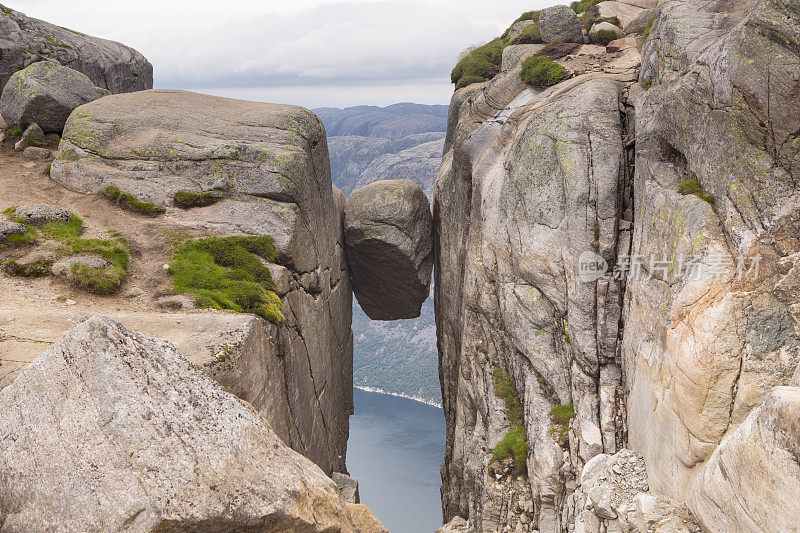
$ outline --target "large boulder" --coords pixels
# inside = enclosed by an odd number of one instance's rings
[[[131,48],[116,42],[90,36],[26,16],[22,13],[0,5],[0,90],[15,72],[43,59],[54,61],[83,73],[91,79],[94,85],[114,93],[135,91],[153,88],[153,68],[143,55]]]
[[[5,437],[0,452],[0,518],[4,531],[40,531],[49,530],[96,531],[212,530],[221,531],[353,531],[350,514],[333,481],[310,461],[286,447],[251,406],[228,393],[190,364],[171,344],[135,333],[108,318],[96,317],[83,322],[21,372],[14,383],[0,392],[0,433]]]
[[[558,42],[583,43],[584,39],[580,22],[575,12],[570,7],[563,5],[557,5],[541,10],[539,20],[539,27],[543,43]]]
[[[182,91],[152,90],[107,96],[76,109],[69,119],[51,173],[52,179],[70,189],[87,193],[101,192],[111,185],[140,199],[168,207],[169,220],[190,234],[271,235],[280,254],[272,268],[282,301],[285,324],[258,329],[263,360],[250,351],[245,359],[250,362],[228,377],[260,413],[285,412],[286,432],[274,428],[295,449],[315,461],[327,474],[346,471],[345,462],[349,415],[352,411],[352,296],[344,247],[343,223],[344,203],[332,189],[324,128],[317,117],[301,107],[228,99]],[[212,193],[220,201],[190,209],[172,208],[177,192]]]
[[[91,80],[82,73],[54,62],[42,61],[34,64],[14,74],[4,88],[0,97],[0,113],[8,124],[26,127],[35,123],[46,133],[59,133],[63,130],[67,119],[74,109],[98,98],[98,94]]]
[[[347,198],[345,224],[345,237],[354,293],[365,313],[374,320],[391,320],[419,317],[422,304],[429,294],[433,263],[432,230],[432,218],[428,201],[420,186],[408,180],[379,180],[356,190]]]

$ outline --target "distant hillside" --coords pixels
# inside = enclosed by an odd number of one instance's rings
[[[430,200],[443,149],[448,106],[400,103],[385,107],[359,106],[342,109],[334,108],[320,108],[312,110],[322,121],[326,130],[333,182],[347,196],[355,189],[381,179],[409,179],[419,184]],[[356,385],[378,388],[388,392],[417,396],[429,401],[441,403],[433,303],[430,297],[423,305],[421,316],[416,319],[387,322],[371,321],[354,301],[352,326],[354,337],[354,381]]]
[[[447,106],[400,103],[381,108],[374,106],[359,106],[342,109],[336,108],[319,108],[313,110],[324,124],[328,138],[333,183],[348,195],[356,188],[380,179],[406,178],[419,183],[430,198],[432,191],[432,184],[440,163],[446,126]]]

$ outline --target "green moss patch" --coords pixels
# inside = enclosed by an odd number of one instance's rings
[[[616,32],[612,30],[601,29],[591,34],[591,39],[593,43],[598,45],[607,46],[611,42],[619,38]]]
[[[514,39],[510,43],[511,45],[524,44],[534,44],[542,42],[540,30],[538,24],[534,23],[529,25]]]
[[[537,9],[533,11],[529,11],[525,12],[513,22],[515,24],[522,21],[531,20],[538,22],[540,13]]]
[[[71,218],[66,222],[58,221],[48,222],[41,225],[39,229],[43,235],[49,238],[57,240],[66,240],[71,238],[80,236],[84,230],[84,222],[77,214],[70,212]]]
[[[104,191],[104,195],[116,204],[128,210],[150,217],[155,217],[165,213],[165,208],[156,206],[151,202],[143,202],[137,199],[129,193],[121,191],[116,186],[109,186]]]
[[[494,375],[494,394],[505,403],[507,415],[512,427],[497,446],[492,454],[492,458],[501,461],[509,457],[514,457],[515,472],[522,474],[526,472],[527,452],[527,443],[524,428],[524,410],[511,377],[504,369],[496,369]]]
[[[579,0],[574,2],[569,5],[575,12],[577,14],[585,13],[589,9],[604,0]]]
[[[679,185],[678,192],[684,195],[695,195],[712,205],[715,205],[715,197],[704,192],[698,179],[693,178],[682,181]]]
[[[566,78],[566,69],[561,65],[545,57],[539,56],[533,56],[524,62],[520,75],[523,81],[533,86],[542,88],[551,86],[558,83]]]
[[[655,19],[654,17],[649,20],[647,25],[643,34],[643,40],[645,40],[646,41],[649,36],[651,30]]]
[[[523,427],[519,426],[509,430],[493,451],[492,459],[501,461],[509,457],[513,457],[515,471],[520,474],[524,474],[527,470],[527,454],[528,450],[525,432]]]
[[[11,126],[6,129],[6,134],[10,136],[11,137],[19,137],[21,138],[24,132],[23,128],[19,126]]]
[[[573,403],[556,405],[551,408],[551,417],[552,419],[550,431],[551,434],[558,444],[565,448],[569,443],[568,433],[570,420],[575,416]]]
[[[502,52],[507,43],[505,39],[499,38],[472,50],[463,57],[456,65],[451,73],[451,82],[459,89],[477,81],[476,80],[484,81],[492,78],[499,73],[502,60]]]
[[[282,305],[269,271],[259,258],[272,262],[278,258],[271,236],[239,236],[234,237],[212,237],[187,241],[178,245],[168,271],[177,292],[195,294],[195,304],[202,308],[226,309],[242,313],[252,313],[279,325],[285,321],[280,309]]]
[[[211,192],[196,193],[187,191],[178,191],[174,197],[174,202],[176,206],[186,209],[197,207],[204,207],[218,202],[221,198],[215,195]]]
[[[50,274],[50,269],[53,263],[51,259],[39,259],[30,263],[20,263],[12,259],[4,262],[3,265],[5,272],[12,276],[23,277],[44,277]]]

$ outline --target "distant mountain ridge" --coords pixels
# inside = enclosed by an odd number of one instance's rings
[[[448,106],[407,103],[398,103],[386,107],[368,106],[359,106],[344,108],[319,108],[312,110],[323,122],[327,133],[333,183],[348,196],[354,189],[380,179],[409,179],[421,185],[429,199],[432,194],[432,186],[441,158],[446,127]]]

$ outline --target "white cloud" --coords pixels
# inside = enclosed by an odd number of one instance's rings
[[[243,0],[216,1],[158,0],[120,1],[99,3],[94,0],[5,0],[10,7],[62,26],[122,42],[140,50],[154,65],[156,86],[194,89],[204,87],[245,90],[255,88],[306,87],[309,97],[314,90],[334,92],[346,86],[384,87],[383,91],[361,91],[369,104],[387,98],[393,86],[397,96],[389,101],[408,101],[409,86],[418,87],[412,94],[449,94],[449,73],[459,53],[469,45],[488,40],[503,31],[521,12],[549,5],[553,0],[512,0],[501,2],[486,0],[316,0],[269,1]],[[440,80],[441,90],[436,90],[430,79]]]

